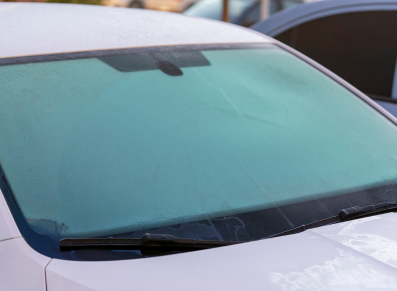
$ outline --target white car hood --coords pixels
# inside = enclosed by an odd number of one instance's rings
[[[305,231],[299,234],[207,250],[152,258],[104,262],[85,262],[52,260],[46,269],[47,291],[74,290],[187,290],[350,290],[397,290],[397,213],[389,213]]]

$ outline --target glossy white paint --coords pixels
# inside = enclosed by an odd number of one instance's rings
[[[311,230],[315,233],[352,249],[376,260],[395,268],[397,268],[397,213],[390,213],[356,220],[343,224],[336,224]]]
[[[18,237],[22,236],[21,235],[14,220],[7,204],[1,191],[0,189],[0,241]]]
[[[216,21],[190,17],[178,14],[136,9],[130,9],[83,5],[75,5],[32,3],[0,3],[0,37],[1,41],[0,58],[18,56],[67,52],[121,48],[167,45],[215,43],[272,42],[272,40],[261,34],[241,27]]]
[[[45,268],[51,259],[41,255],[34,251],[25,241],[22,237],[1,241],[0,242],[0,290],[9,291],[46,291],[45,272]]]
[[[370,289],[377,290],[397,290],[397,214],[393,213],[323,227],[298,234],[215,249],[161,257],[123,261],[99,262],[83,262],[52,260],[47,269],[47,281],[48,291],[73,290],[77,291],[96,290],[215,290],[362,290]]]

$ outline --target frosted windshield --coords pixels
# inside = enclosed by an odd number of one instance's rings
[[[397,178],[397,131],[395,125],[349,91],[301,60],[272,45],[258,49],[201,50],[201,54],[208,63],[189,66],[189,59],[180,68],[184,75],[172,76],[154,68],[132,71],[122,71],[97,58],[43,62],[0,66],[0,162],[19,207],[28,222],[36,231],[56,237],[100,236],[235,214],[283,205],[296,201],[313,200],[320,196],[389,183]],[[143,54],[142,58],[161,59],[161,55]],[[176,50],[172,55],[176,60],[180,54]]]

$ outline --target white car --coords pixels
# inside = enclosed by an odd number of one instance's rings
[[[273,39],[241,27],[214,21],[152,11],[74,5],[2,3],[0,7],[0,188],[0,290],[12,291],[115,290],[397,290],[397,216],[395,212],[397,193],[397,120],[361,92],[310,59]]]

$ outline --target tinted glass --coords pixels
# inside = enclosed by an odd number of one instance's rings
[[[8,203],[16,202],[23,218],[41,248],[45,245],[40,234],[53,243],[51,249],[59,252],[59,238],[103,236],[139,237],[145,232],[158,232],[199,239],[237,240],[252,241],[303,224],[337,214],[340,209],[359,204],[365,205],[396,198],[394,187],[397,176],[397,127],[362,100],[314,68],[274,45],[248,45],[238,48],[227,45],[213,48],[173,47],[147,49],[121,54],[86,58],[52,61],[43,57],[47,61],[0,66],[0,137],[0,162],[14,196]]]
[[[260,7],[259,3],[257,3],[248,11],[247,12],[244,16],[242,24],[243,26],[248,27],[254,24],[260,20]],[[273,6],[275,5],[271,5],[271,8],[275,7]]]
[[[374,12],[367,12],[351,13],[326,17],[302,24],[279,35],[275,38],[289,45],[323,65],[365,93],[382,96],[391,97],[397,54],[397,11],[378,11]]]
[[[303,1],[301,0],[279,0],[282,4],[282,9],[284,9],[292,7],[298,4],[303,3]]]
[[[221,20],[223,7],[222,0],[203,0],[205,1],[200,1],[185,11],[184,14],[192,16],[196,16],[208,18],[217,20]],[[236,23],[240,17],[242,17],[243,13],[257,2],[259,2],[255,0],[229,0],[229,21],[232,23]]]
[[[260,1],[256,0],[229,0],[229,21],[232,23],[248,27],[260,20]],[[217,20],[221,20],[223,7],[222,0],[201,0],[185,11],[184,14],[192,16],[198,16]],[[283,9],[302,3],[302,0],[270,0],[269,11],[271,15]]]

